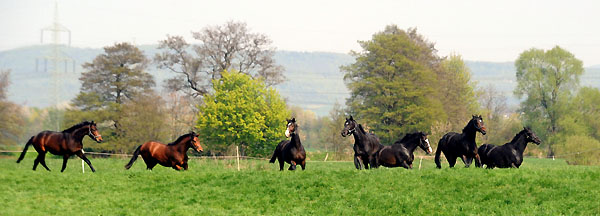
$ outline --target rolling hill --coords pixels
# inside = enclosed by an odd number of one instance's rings
[[[278,51],[275,56],[276,61],[285,68],[286,81],[276,87],[283,96],[287,98],[289,104],[299,106],[313,111],[320,116],[327,115],[334,103],[344,104],[349,94],[343,80],[343,73],[339,71],[339,66],[352,63],[354,59],[346,54],[322,52],[310,52]],[[52,46],[46,45],[38,45],[9,50],[0,52],[0,69],[11,69],[11,83],[9,90],[9,100],[22,105],[36,107],[46,107],[54,104],[52,76],[50,72],[53,68],[50,62],[45,62],[43,58],[53,52]],[[478,86],[484,86],[491,85],[507,96],[509,105],[516,106],[519,100],[511,94],[516,84],[515,69],[513,62],[487,62],[465,61],[472,72],[472,77]],[[81,64],[89,61],[102,52],[100,48],[61,47],[61,53],[73,59],[74,65],[70,62],[61,62],[57,67],[61,74],[60,104],[65,104],[77,94],[80,86],[79,77],[82,71]],[[586,86],[600,87],[600,67],[589,67],[581,78],[581,85]],[[149,72],[156,78],[157,90],[160,90],[163,81],[174,74],[157,69],[154,65],[150,65]],[[152,57],[158,52],[155,45],[143,45],[139,46],[147,56]]]

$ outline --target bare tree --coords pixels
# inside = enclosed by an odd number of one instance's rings
[[[272,41],[265,35],[256,33],[249,33],[246,23],[229,21],[225,25],[207,27],[198,32],[192,32],[193,38],[199,41],[199,45],[192,45],[188,43],[180,36],[168,36],[165,40],[159,41],[159,49],[163,51],[157,54],[154,59],[160,69],[166,69],[180,75],[172,79],[166,81],[166,87],[172,90],[184,92],[195,97],[204,95],[209,92],[212,86],[211,80],[219,79],[224,70],[235,70],[263,80],[268,87],[280,83],[284,80],[282,66],[276,64],[273,58],[276,49],[271,46]]]
[[[487,114],[487,119],[494,120],[498,120],[500,117],[508,112],[507,102],[507,98],[490,84],[480,90],[479,102],[484,110]]]

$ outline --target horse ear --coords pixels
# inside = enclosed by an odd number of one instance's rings
[[[354,121],[353,116],[351,114],[349,120],[352,121]]]
[[[480,116],[479,114],[479,118],[482,118],[481,114]]]

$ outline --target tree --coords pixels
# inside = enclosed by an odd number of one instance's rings
[[[213,151],[220,154],[226,151],[227,147],[231,145],[241,145],[246,155],[257,156],[266,156],[271,154],[275,147],[285,136],[286,123],[285,119],[290,117],[290,112],[286,107],[285,103],[275,89],[265,86],[262,81],[256,80],[245,74],[235,71],[231,72],[223,72],[221,79],[213,80],[214,92],[205,96],[205,103],[199,107],[198,119],[196,127],[199,129],[200,139]]]
[[[518,84],[514,92],[519,98],[526,97],[521,104],[521,111],[524,112],[524,120],[526,124],[532,125],[535,130],[542,139],[550,136],[558,132],[558,121],[564,113],[566,105],[579,82],[579,77],[583,72],[582,62],[569,52],[557,46],[547,51],[533,48],[521,53],[515,64],[517,70],[516,75]],[[552,143],[547,141],[548,155],[553,155]]]
[[[344,79],[351,92],[351,96],[346,103],[350,112],[357,119],[369,125],[381,139],[383,143],[391,143],[399,138],[403,134],[419,130],[428,132],[433,123],[447,118],[442,109],[440,101],[436,97],[436,69],[439,65],[440,59],[437,55],[432,43],[427,42],[421,35],[417,34],[415,29],[403,30],[394,25],[386,26],[384,31],[374,34],[370,41],[358,41],[363,50],[363,52],[350,52],[356,58],[356,62],[350,65],[342,66],[341,70],[345,72]]]
[[[271,45],[272,41],[266,35],[255,33],[249,33],[246,23],[229,21],[224,26],[209,26],[198,32],[192,32],[193,38],[199,41],[199,45],[190,45],[180,36],[168,36],[165,40],[159,41],[159,48],[163,52],[156,55],[154,59],[161,69],[166,69],[179,75],[167,81],[167,87],[178,91],[183,91],[193,96],[203,96],[211,90],[212,81],[221,78],[221,72],[235,70],[250,75],[255,78],[260,78],[268,86],[280,83],[284,80],[282,66],[276,64],[273,58],[275,49]],[[190,52],[192,50],[195,55]]]
[[[82,64],[85,70],[80,77],[82,84],[80,92],[74,100],[73,105],[83,111],[90,111],[100,118],[98,122],[108,120],[113,122],[116,129],[119,130],[120,110],[126,100],[131,100],[142,93],[151,89],[154,85],[153,77],[145,71],[149,61],[142,52],[136,47],[128,43],[116,43],[115,45],[104,47],[105,54],[98,55],[91,63]]]
[[[19,106],[15,104],[8,101],[7,96],[8,88],[10,84],[10,70],[0,70],[0,137],[0,144],[5,145],[15,145],[18,140],[23,133],[22,128],[25,124],[21,110]],[[4,147],[0,146],[0,150]]]
[[[438,85],[437,92],[440,94],[438,98],[443,105],[445,113],[447,113],[447,120],[454,131],[462,129],[472,114],[477,113],[479,105],[475,96],[474,87],[475,86],[470,79],[471,75],[469,69],[465,64],[460,55],[452,54],[441,62],[441,70],[438,70]]]
[[[341,128],[344,124],[347,117],[345,111],[340,104],[336,102],[333,107],[328,116],[326,121],[323,121],[324,124],[322,132],[323,139],[325,142],[336,155],[335,159],[339,160],[348,159],[350,157],[344,157],[346,152],[352,151],[351,147],[353,142],[353,137],[347,138],[340,136]]]

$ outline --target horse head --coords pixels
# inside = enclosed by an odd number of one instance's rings
[[[198,138],[199,134],[194,133],[196,132],[192,132],[189,134],[191,137],[189,142],[189,146],[193,148],[196,152],[203,152],[203,147],[201,146]]]
[[[420,136],[420,145],[419,145],[427,154],[431,154],[432,153],[432,149],[430,145],[429,141],[426,134],[422,132],[420,132],[416,133]]]
[[[295,118],[290,119],[292,120],[287,120],[287,128],[285,132],[285,136],[289,138],[291,135],[292,134],[296,132],[297,126]]]
[[[103,140],[101,135],[98,130],[95,122],[93,121],[89,124],[88,129],[89,127],[88,133],[87,135],[92,139],[98,143],[101,143]]]
[[[483,120],[482,116],[480,115],[478,116],[474,115],[473,114],[472,119],[469,123],[471,125],[475,128],[475,130],[479,132],[484,135],[486,135],[486,129]]]
[[[526,132],[526,136],[527,142],[532,142],[538,145],[542,144],[541,143],[541,141],[537,135],[528,127],[524,127],[524,131]]]
[[[358,123],[354,120],[352,116],[350,116],[350,119],[346,118],[344,125],[344,128],[341,133],[342,136],[345,137],[351,134],[357,129],[358,125]]]

